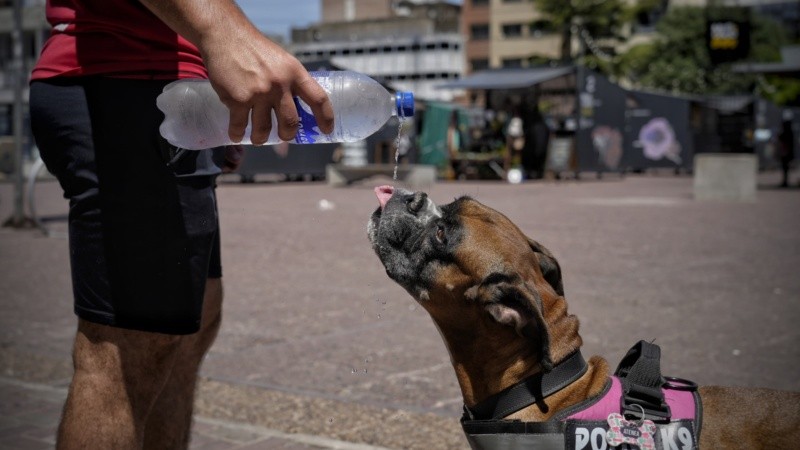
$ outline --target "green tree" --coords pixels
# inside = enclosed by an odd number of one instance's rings
[[[562,38],[561,43],[560,57],[562,62],[572,62],[574,58],[571,47],[574,26],[578,26],[585,30],[595,39],[617,39],[621,37],[620,31],[622,27],[630,18],[630,14],[623,0],[534,0],[535,8],[548,18],[560,32]]]
[[[615,71],[627,78],[636,86],[689,94],[725,94],[748,93],[773,87],[756,75],[733,73],[731,64],[713,65],[708,54],[706,39],[706,19],[708,11],[702,7],[683,6],[671,8],[656,26],[657,36],[653,42],[634,46],[618,58]],[[779,48],[787,43],[784,30],[774,21],[754,13],[751,18],[750,51],[747,60],[761,62],[780,61]]]

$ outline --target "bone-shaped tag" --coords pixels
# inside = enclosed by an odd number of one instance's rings
[[[621,414],[613,413],[608,416],[608,423],[610,428],[606,433],[607,442],[612,446],[618,446],[625,443],[637,446],[642,450],[655,450],[654,434],[656,430],[656,426],[651,420],[633,421],[627,421]]]

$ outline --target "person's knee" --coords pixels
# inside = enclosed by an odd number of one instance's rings
[[[187,336],[184,342],[184,350],[200,358],[207,352],[215,340],[221,326],[223,290],[221,278],[209,278],[206,283],[200,330],[195,334]]]
[[[155,373],[168,373],[180,348],[181,336],[177,336],[117,328],[80,320],[73,354],[76,371],[83,370],[99,374],[105,373],[110,378],[120,377],[137,379],[151,377]]]

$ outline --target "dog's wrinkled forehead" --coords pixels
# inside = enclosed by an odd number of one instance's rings
[[[523,232],[503,214],[469,197],[458,200],[458,208],[454,211],[458,217],[458,222],[463,236],[461,244],[458,249],[459,258],[463,263],[483,271],[496,271],[509,264],[528,251],[527,239]]]

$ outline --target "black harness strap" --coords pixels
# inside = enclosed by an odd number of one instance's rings
[[[543,422],[524,422],[517,420],[468,420],[461,423],[465,433],[478,435],[483,434],[540,434],[545,433],[550,434],[559,433],[563,434],[566,427],[566,423],[561,421]]]
[[[565,443],[564,434],[566,427],[566,423],[561,421],[543,422],[524,422],[516,420],[462,420],[462,426],[468,442],[473,450],[513,450],[526,449],[549,450],[565,450]]]
[[[666,403],[662,389],[666,381],[660,371],[660,347],[642,340],[632,347],[620,363],[615,373],[622,385],[623,393],[621,401],[622,414],[629,418],[641,419],[643,414],[649,419],[655,422],[669,422],[671,415],[670,406]]]
[[[470,408],[464,405],[464,415],[462,420],[477,420],[500,419],[539,401],[559,391],[579,378],[586,372],[588,366],[581,353],[578,351],[546,373],[537,373],[487,398]]]

